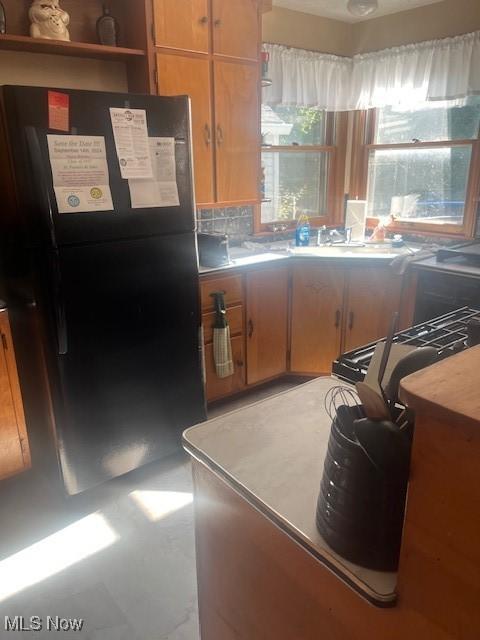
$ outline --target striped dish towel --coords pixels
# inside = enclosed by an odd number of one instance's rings
[[[230,328],[228,325],[223,328],[214,328],[213,333],[213,353],[217,376],[220,378],[225,378],[234,375],[234,365],[232,357],[232,353],[230,333]]]

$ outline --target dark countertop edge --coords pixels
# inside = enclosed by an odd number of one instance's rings
[[[356,265],[361,262],[367,266],[373,266],[378,265],[389,266],[393,260],[391,257],[385,258],[373,258],[369,256],[348,257],[334,256],[317,256],[311,255],[307,256],[285,255],[265,260],[261,260],[247,264],[239,264],[225,265],[218,267],[200,267],[199,274],[200,277],[224,272],[228,273],[260,268],[263,266],[270,266],[273,264],[284,264],[291,261],[340,263],[343,265]],[[412,260],[409,264],[415,264]]]
[[[427,257],[426,259],[418,261],[412,261],[410,265],[412,268],[424,271],[429,271],[464,277],[477,279],[480,278],[480,268],[471,267],[470,271],[468,265],[456,265],[462,268],[460,269],[451,268],[454,264],[449,265],[448,262],[437,262],[433,264],[424,263],[432,259]]]
[[[358,579],[343,572],[333,561],[310,546],[307,541],[278,514],[258,498],[213,460],[194,446],[183,435],[182,440],[183,447],[188,454],[198,462],[204,466],[218,478],[226,483],[239,495],[244,499],[257,511],[288,536],[293,541],[344,583],[362,597],[370,604],[383,609],[396,607],[398,596],[395,592],[386,596],[382,596],[369,589],[367,585]]]

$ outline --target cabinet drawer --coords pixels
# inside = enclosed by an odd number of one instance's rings
[[[217,278],[201,281],[201,290],[202,312],[214,311],[214,300],[210,294],[219,291],[224,291],[225,303],[227,307],[238,305],[243,303],[243,281],[242,276],[231,276],[227,277]]]
[[[219,378],[216,373],[215,365],[213,355],[213,344],[205,345],[206,394],[208,402],[223,397],[224,397],[240,391],[245,388],[245,350],[244,337],[240,336],[232,339],[232,354],[235,370],[232,376],[225,378]]]
[[[231,336],[235,336],[243,333],[244,324],[243,319],[243,306],[238,306],[227,309],[227,319],[229,323]],[[202,316],[204,335],[204,343],[207,344],[213,342],[213,331],[215,320],[215,311]]]

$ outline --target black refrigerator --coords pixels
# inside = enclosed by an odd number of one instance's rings
[[[72,495],[180,450],[182,430],[205,419],[205,407],[200,329],[201,324],[191,144],[190,103],[188,97],[161,97],[56,89],[5,86],[1,88],[0,186],[2,194],[0,226],[3,293],[9,306],[28,427],[34,430],[37,422],[48,424],[66,492]],[[178,202],[162,206],[133,208],[130,184],[121,171],[124,160],[114,132],[112,109],[145,114],[149,138],[168,139],[173,146]],[[103,139],[111,200],[108,210],[98,209],[78,211],[79,198],[70,195],[71,211],[62,213],[49,143],[52,135],[61,144],[80,140]],[[139,157],[142,151],[136,138],[131,147]],[[47,415],[39,416],[39,406],[48,407]],[[89,194],[96,199],[102,191],[93,188]],[[38,402],[38,394],[48,395],[48,402]]]

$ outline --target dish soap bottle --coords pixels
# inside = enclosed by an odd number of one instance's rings
[[[97,33],[100,44],[110,46],[118,46],[118,24],[116,18],[111,15],[109,7],[105,4],[103,6],[103,14],[97,21]]]
[[[309,246],[310,234],[310,225],[308,215],[302,214],[298,220],[296,230],[296,236],[295,234],[296,242],[296,246],[299,247],[305,246]]]

